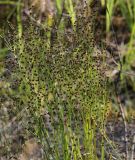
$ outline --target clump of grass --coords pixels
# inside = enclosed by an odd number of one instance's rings
[[[127,80],[129,84],[135,91],[135,87],[134,83],[135,81],[134,74],[132,74],[134,66],[135,58],[134,50],[135,50],[134,46],[135,36],[135,2],[131,0],[132,1],[121,1],[123,0],[116,1],[112,0],[112,1],[107,0],[106,20],[106,29],[107,33],[109,33],[111,24],[111,21],[113,17],[113,15],[117,13],[118,12],[120,12],[121,16],[124,20],[127,25],[126,30],[129,32],[130,36],[128,42],[125,43],[127,49],[126,50],[124,54],[124,61],[122,65],[123,72],[121,78],[124,84],[125,84]],[[131,73],[130,76],[126,76],[128,75],[124,73]],[[112,28],[113,32],[115,31]],[[116,41],[115,43],[117,43]],[[121,60],[122,62],[122,59]],[[118,67],[119,69],[119,66]]]
[[[131,34],[130,39],[128,45],[128,50],[126,54],[126,63],[124,67],[125,68],[128,70],[134,62],[135,60],[134,52],[134,48],[135,32],[135,2],[133,1],[125,1],[125,2],[124,4],[121,0],[118,4],[121,10],[123,17],[125,17],[127,24]]]
[[[26,115],[22,118],[27,118],[27,125],[25,122],[25,125],[30,132],[38,139],[43,148],[45,159],[49,160],[53,159],[60,160],[69,160],[73,159],[76,160],[80,159],[93,160],[100,159],[104,160],[106,156],[105,149],[105,134],[106,112],[108,108],[108,101],[107,80],[103,74],[102,65],[104,61],[104,54],[102,58],[94,56],[95,52],[94,25],[97,13],[95,4],[91,2],[83,7],[82,10],[76,11],[76,22],[72,17],[70,21],[74,24],[74,27],[60,29],[55,25],[51,28],[45,25],[43,29],[28,22],[24,28],[24,33],[21,29],[21,36],[18,34],[13,46],[13,50],[18,62],[18,68],[15,74],[19,82],[20,82],[18,88],[13,91],[15,100],[14,104],[18,110],[25,110]],[[66,26],[67,20],[63,17],[62,22],[64,25],[61,26]],[[97,137],[97,132],[99,133],[101,138]],[[98,150],[100,153],[98,156]]]

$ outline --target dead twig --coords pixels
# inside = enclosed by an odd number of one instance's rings
[[[134,160],[134,156],[135,146],[135,133],[134,133],[132,142],[131,151],[131,156],[130,160]]]
[[[128,134],[127,123],[124,109],[121,103],[119,95],[117,95],[117,101],[119,105],[119,107],[123,121],[124,125],[124,133],[125,131],[124,138],[125,142],[126,156],[126,160],[130,159],[129,158],[128,144],[128,136],[127,132]]]
[[[38,26],[43,27],[44,29],[44,27],[41,22],[36,20],[35,18],[31,16],[30,11],[28,9],[24,9],[24,11],[23,11],[26,16],[33,22]]]

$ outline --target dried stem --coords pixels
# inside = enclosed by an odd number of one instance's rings
[[[127,123],[125,114],[124,109],[121,103],[119,95],[117,95],[117,101],[119,105],[119,107],[122,117],[124,125],[124,131],[125,133],[124,138],[125,142],[126,156],[126,160],[130,159],[129,158],[128,144],[128,136],[127,131],[128,131],[127,127]]]
[[[135,145],[135,134],[134,132],[133,139],[131,149],[131,156],[130,160],[133,160],[134,159],[134,155]]]

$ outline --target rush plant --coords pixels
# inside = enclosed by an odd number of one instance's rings
[[[66,19],[62,14],[61,23],[54,23],[50,26],[46,24],[46,25],[39,26],[35,23],[26,21],[24,26],[21,21],[20,6],[17,7],[18,18],[17,16],[18,27],[17,34],[13,36],[13,41],[12,51],[17,60],[17,64],[18,66],[14,74],[14,76],[19,83],[16,89],[12,93],[12,97],[14,101],[14,106],[16,106],[16,113],[24,111],[21,116],[23,121],[25,119],[24,125],[27,131],[38,140],[42,147],[44,152],[44,159],[47,160],[96,160],[100,159],[104,160],[109,157],[105,147],[108,142],[113,151],[116,151],[112,143],[108,139],[105,132],[106,117],[109,105],[108,82],[104,74],[105,64],[105,55],[103,49],[95,40],[95,30],[96,16],[98,16],[98,3],[93,3],[96,1],[90,1],[82,4],[81,8],[73,7],[73,3],[69,0],[66,5],[67,11],[69,15]],[[60,13],[63,11],[60,8],[61,1],[57,1],[57,7]],[[100,52],[98,55],[96,48],[99,47]],[[58,26],[65,26],[62,29]],[[57,22],[54,18],[53,22]],[[119,155],[115,155],[120,159]]]

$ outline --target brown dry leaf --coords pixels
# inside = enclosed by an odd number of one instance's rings
[[[31,140],[27,140],[24,145],[23,148],[22,154],[20,154],[19,159],[20,160],[30,160],[31,159],[36,160],[41,157],[41,148],[39,144],[33,139],[29,139]]]
[[[35,8],[40,12],[41,12],[42,15],[43,13],[49,15],[53,15],[54,9],[54,5],[52,0],[33,0],[35,1],[31,0],[30,3],[31,1],[31,6],[33,6]]]

